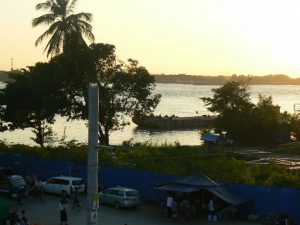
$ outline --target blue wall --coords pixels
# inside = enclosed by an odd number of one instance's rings
[[[275,214],[284,214],[288,215],[291,219],[299,224],[300,222],[300,189],[285,188],[281,188],[261,186],[256,186],[237,184],[232,184],[232,183],[227,186],[236,192],[252,200],[250,203],[246,204],[242,211],[243,215],[254,214],[259,215],[259,220],[265,220],[266,214],[268,212]]]
[[[298,189],[277,188],[273,187],[257,186],[227,183],[227,186],[239,194],[252,200],[251,202],[244,205],[241,209],[241,214],[244,218],[249,214],[258,214],[260,220],[264,220],[267,212],[286,214],[300,225],[300,190]],[[146,172],[130,169],[107,167],[101,167],[99,170],[99,178],[100,184],[106,187],[115,186],[119,185],[134,188],[140,191],[144,199],[159,203],[161,198],[163,197],[163,193],[157,190],[153,189],[153,184],[175,180],[179,178],[178,176]],[[67,175],[78,176],[86,179],[87,171],[86,165],[72,162],[57,160],[46,160],[27,156],[23,156],[16,154],[0,154],[0,166],[6,166],[14,168],[15,173],[23,175],[35,173],[43,181],[48,179],[53,176],[62,175]]]

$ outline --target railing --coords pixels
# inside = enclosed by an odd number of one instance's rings
[[[300,103],[294,103],[294,111],[300,111]]]

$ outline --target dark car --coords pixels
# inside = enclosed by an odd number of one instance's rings
[[[27,193],[26,188],[26,183],[23,177],[18,175],[11,175],[7,176],[4,176],[0,177],[0,194],[16,200],[20,201],[25,197]]]

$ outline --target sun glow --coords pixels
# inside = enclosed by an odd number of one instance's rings
[[[274,0],[270,1],[250,0],[156,0],[149,1],[143,0],[82,0],[78,2],[76,11],[91,12],[94,16],[93,27],[97,42],[110,43],[116,45],[118,57],[123,60],[131,57],[137,59],[152,73],[178,73],[212,75],[250,74],[255,75],[280,74],[286,74],[293,77],[300,76],[300,0]],[[10,58],[13,57],[18,68],[33,64],[38,61],[43,61],[47,60],[43,50],[45,44],[37,49],[34,45],[36,38],[46,29],[32,29],[31,20],[41,13],[34,11],[34,6],[44,0],[33,0],[19,1],[4,0],[1,4],[0,13],[0,25],[2,29],[0,37],[0,70],[8,70],[10,66]]]

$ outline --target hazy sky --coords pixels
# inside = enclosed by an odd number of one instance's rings
[[[96,42],[110,43],[116,45],[118,59],[125,60],[131,58],[136,59],[152,73],[175,74],[179,73],[209,75],[253,74],[251,75],[286,74],[292,77],[300,77],[300,0],[294,0],[141,0],[78,0],[76,12],[89,12],[93,14],[93,30],[96,37]],[[43,52],[46,42],[39,47],[33,46],[36,39],[47,27],[35,28],[31,27],[32,18],[42,15],[44,11],[36,12],[35,5],[45,0],[0,0],[0,70],[9,70],[12,57],[14,61],[14,68],[22,68],[40,61],[48,60]]]

